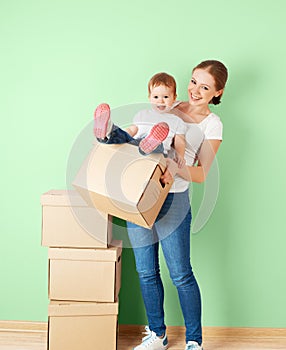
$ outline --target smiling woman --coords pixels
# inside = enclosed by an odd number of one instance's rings
[[[203,133],[204,140],[196,150],[192,150],[192,155],[189,154],[189,160],[184,168],[178,169],[175,163],[171,161],[169,163],[170,172],[166,172],[161,181],[168,182],[176,173],[186,180],[199,183],[204,182],[222,141],[222,133],[223,127],[220,118],[209,109],[209,104],[216,105],[220,103],[228,77],[228,71],[224,64],[219,61],[213,60],[208,60],[200,63],[193,69],[192,74],[188,88],[188,96],[189,100],[178,104],[172,112],[177,114],[186,124],[188,129],[186,133],[192,138],[196,136],[191,134],[193,129],[200,129]],[[191,151],[186,149],[186,155]]]
[[[168,348],[168,343],[164,313],[164,289],[160,275],[159,252],[160,243],[173,284],[176,286],[186,327],[185,340],[185,350],[202,350],[201,304],[200,291],[190,263],[190,228],[192,216],[191,214],[188,189],[190,181],[197,182],[204,181],[222,140],[222,124],[218,116],[212,113],[209,108],[210,103],[218,104],[223,91],[227,76],[227,70],[221,62],[215,61],[204,61],[194,68],[190,83],[188,87],[189,101],[175,103],[171,112],[176,114],[185,122],[186,130],[185,165],[180,168],[174,160],[170,159],[168,169],[162,177],[163,182],[168,183],[174,176],[174,182],[152,229],[150,230],[131,223],[127,222],[128,235],[134,252],[135,260],[148,321],[146,328],[146,337],[142,338],[142,343],[135,347],[134,350],[164,350]],[[221,74],[225,81],[221,83]]]
[[[207,102],[215,105],[219,104],[221,99],[228,75],[227,71],[225,67],[221,62],[213,60],[211,61],[204,61],[198,65],[193,71],[193,75],[188,87],[189,97],[194,100],[201,98],[195,95],[196,90],[195,88],[202,92],[202,96],[205,96],[207,99],[207,94],[204,94],[203,91],[209,92],[209,97],[213,97]]]
[[[197,69],[193,74],[193,76],[191,80],[190,81],[188,88],[189,95],[189,99],[195,103],[211,103],[213,99],[217,98],[221,95],[222,91],[220,90],[216,91],[214,79],[206,71],[201,69]]]

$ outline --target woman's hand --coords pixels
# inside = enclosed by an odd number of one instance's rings
[[[174,178],[179,169],[178,164],[173,160],[169,158],[168,157],[166,161],[167,167],[164,173],[161,177],[161,181],[166,184],[167,184],[173,181]]]

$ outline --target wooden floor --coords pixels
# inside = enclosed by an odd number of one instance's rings
[[[208,327],[204,329],[204,350],[250,350],[254,349],[259,350],[273,350],[286,349],[286,329],[270,329],[248,328],[226,328]],[[0,350],[46,350],[47,332],[47,325],[44,323],[29,323],[5,321],[0,321]],[[118,350],[130,350],[139,343],[142,336],[143,327],[137,326],[131,326],[121,325],[119,329],[118,346]],[[169,350],[184,350],[185,346],[184,339],[184,327],[168,327]]]

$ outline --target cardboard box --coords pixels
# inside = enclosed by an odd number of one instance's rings
[[[45,193],[41,196],[42,212],[42,245],[52,247],[68,247],[91,248],[107,248],[112,240],[112,217],[105,213],[99,211],[93,207],[88,206],[81,196],[74,190],[52,190]]]
[[[160,179],[166,168],[166,160],[162,154],[153,154],[146,156],[141,155],[138,150],[138,147],[127,144],[117,145],[109,145],[96,143],[79,171],[73,183],[73,185],[87,202],[92,202],[96,208],[112,215],[148,228],[152,227],[172,184],[165,185],[161,184]]]
[[[106,249],[81,249],[49,248],[48,252],[49,264],[49,300],[79,301],[100,302],[115,302],[118,296],[121,284],[121,259],[122,247],[118,246],[122,241],[113,241],[112,244],[117,246]]]
[[[69,303],[60,302],[62,303],[51,302],[48,307],[48,350],[116,350],[117,346],[117,334],[118,327],[117,323],[118,307],[118,303]]]

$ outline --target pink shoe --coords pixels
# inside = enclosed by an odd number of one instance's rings
[[[147,136],[147,137],[141,140],[139,144],[139,146],[140,150],[147,154],[151,153],[153,151],[165,140],[168,135],[169,131],[169,126],[166,122],[162,122],[153,126],[150,132]]]
[[[94,113],[94,134],[96,138],[103,139],[107,136],[108,127],[110,119],[110,108],[108,104],[104,103],[100,104],[100,106],[99,104]]]

